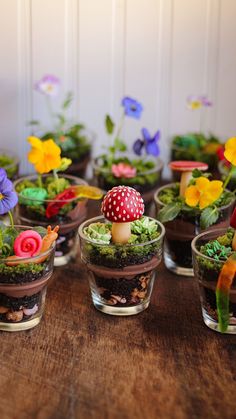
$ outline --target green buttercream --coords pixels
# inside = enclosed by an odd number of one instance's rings
[[[47,197],[48,195],[46,189],[37,187],[32,187],[28,188],[25,188],[25,189],[21,191],[20,202],[21,203],[22,203],[25,205],[38,206],[42,204]]]

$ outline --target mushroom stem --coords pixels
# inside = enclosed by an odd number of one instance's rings
[[[115,243],[127,243],[131,235],[131,226],[130,222],[121,223],[117,223],[113,222],[112,227],[112,232],[111,230],[112,237],[112,241]]]
[[[180,196],[184,197],[185,195],[185,191],[188,185],[190,180],[192,177],[192,171],[184,171],[186,172],[182,172],[181,176],[180,185]]]

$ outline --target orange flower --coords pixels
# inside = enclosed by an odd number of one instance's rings
[[[236,166],[236,137],[231,137],[233,138],[228,139],[226,143],[225,144],[225,148],[224,155],[227,160],[234,166]]]
[[[204,209],[210,205],[218,199],[223,191],[223,182],[214,180],[210,182],[208,178],[202,176],[196,179],[195,185],[191,185],[186,189],[185,194],[185,201],[190,207],[194,207],[198,205],[200,209]]]
[[[47,141],[42,141],[38,138],[33,136],[28,138],[28,140],[32,147],[31,151],[28,154],[28,160],[34,165],[37,172],[41,174],[50,172],[51,170],[59,168],[61,164],[61,156],[60,158],[61,151],[60,147],[56,145],[56,143],[51,139],[45,140]]]

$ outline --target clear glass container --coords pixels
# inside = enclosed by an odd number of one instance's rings
[[[53,244],[50,249],[43,253],[33,257],[27,258],[17,258],[13,261],[6,258],[0,260],[0,330],[13,332],[30,329],[38,325],[43,315],[45,304],[46,292],[49,279],[53,272],[53,264],[55,249],[55,244]],[[27,226],[14,226],[20,232],[26,230],[33,229]]]
[[[157,221],[160,234],[156,239],[145,243],[137,244],[103,244],[95,242],[87,237],[83,232],[84,228],[95,222],[106,223],[108,222],[103,216],[90,219],[81,224],[79,228],[79,232],[81,252],[81,257],[87,268],[89,275],[89,281],[92,298],[94,306],[99,310],[107,314],[123,316],[136,314],[146,309],[149,305],[154,281],[157,274],[157,269],[162,257],[162,247],[165,230],[162,224]]]
[[[53,202],[56,204],[62,201],[51,200],[47,199],[41,200],[25,197],[19,191],[18,193],[19,200],[16,209],[16,218],[19,223],[33,226],[40,225],[46,228],[49,224],[54,228],[57,224],[60,227],[59,234],[56,244],[55,258],[54,263],[55,266],[62,266],[68,263],[76,254],[77,242],[77,229],[80,223],[86,218],[87,210],[87,199],[75,198],[66,200],[62,199],[67,204],[71,204],[71,209],[67,212],[61,215],[56,215],[49,218],[46,217],[45,212],[48,205]],[[75,185],[87,185],[87,182],[80,178],[73,176],[64,174],[59,176],[59,178],[64,178],[70,181],[70,186]],[[15,189],[23,181],[30,181],[34,182],[38,179],[37,175],[30,175],[32,176],[23,177],[14,182]],[[49,176],[52,177],[52,175],[43,175],[42,178],[43,183]]]
[[[225,228],[220,228],[202,233],[192,240],[192,249],[194,273],[195,277],[198,282],[200,295],[200,299],[204,323],[211,329],[220,332],[219,328],[217,311],[216,300],[216,288],[218,277],[224,263],[223,261],[218,261],[201,253],[200,248],[211,240],[215,240],[216,238],[225,234],[226,230]],[[236,282],[235,279],[230,290],[229,297],[229,314],[230,312],[229,324],[226,333],[236,334]]]
[[[166,232],[164,246],[164,261],[167,268],[174,273],[178,275],[193,276],[192,256],[191,249],[191,242],[195,236],[201,233],[200,222],[200,216],[190,216],[186,213],[181,213],[173,220],[165,223]],[[218,226],[228,228],[230,217],[234,208],[235,200],[233,200],[230,204],[220,207],[219,210],[220,214],[215,224],[209,227],[207,230],[215,229]],[[156,206],[157,214],[164,205],[159,199],[159,195],[162,190],[177,185],[174,183],[170,183],[158,189],[154,196]]]
[[[153,196],[156,189],[160,184],[161,180],[162,172],[164,164],[160,158],[155,158],[149,155],[145,160],[154,163],[154,167],[148,170],[142,172],[138,172],[135,176],[130,178],[122,177],[115,177],[110,169],[103,167],[103,159],[100,157],[98,157],[92,161],[94,177],[96,179],[98,187],[99,187],[103,190],[107,191],[111,189],[115,186],[124,185],[129,186],[134,188],[141,193],[142,197],[146,205],[153,201]],[[137,155],[128,156],[130,161],[138,159]],[[125,160],[120,162],[126,163]]]

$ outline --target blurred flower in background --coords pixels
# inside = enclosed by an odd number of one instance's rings
[[[57,95],[59,90],[60,80],[55,76],[53,75],[47,74],[43,76],[42,79],[35,83],[35,90],[47,96],[55,96]]]
[[[159,138],[160,140],[160,131],[158,130],[152,138],[149,132],[145,127],[141,130],[143,137],[143,139],[137,139],[133,145],[133,149],[136,154],[140,156],[141,156],[143,148],[144,150],[145,148],[146,154],[152,155],[156,157],[160,155],[160,149],[158,143]]]

